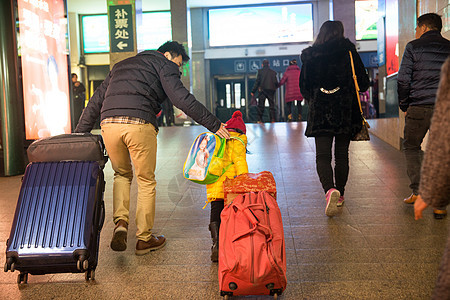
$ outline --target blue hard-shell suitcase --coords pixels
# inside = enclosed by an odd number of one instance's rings
[[[105,215],[103,196],[105,185],[103,171],[99,166],[98,162],[80,161],[68,161],[64,162],[42,162],[29,164],[26,169],[23,180],[12,226],[10,236],[7,242],[5,272],[19,270],[18,283],[27,283],[28,274],[35,275],[53,273],[85,273],[86,280],[95,279],[95,270],[97,265],[100,234]]]

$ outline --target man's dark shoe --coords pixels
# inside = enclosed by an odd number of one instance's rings
[[[414,204],[418,196],[414,194],[411,194],[411,195],[403,200],[405,204]]]
[[[114,230],[113,237],[110,244],[111,249],[115,251],[125,251],[127,247],[127,237],[128,223],[123,220],[119,220],[116,224],[116,226]]]
[[[447,210],[445,209],[435,209],[433,210],[434,218],[437,219],[444,219],[447,215]]]
[[[146,242],[141,240],[138,240],[136,246],[135,254],[139,256],[144,255],[150,252],[151,251],[157,250],[165,246],[166,240],[166,238],[162,235],[158,236],[152,235],[150,240]]]

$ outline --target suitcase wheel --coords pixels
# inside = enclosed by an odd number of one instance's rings
[[[28,278],[28,273],[22,273],[22,272],[18,275],[17,282],[18,284],[25,283],[23,284],[27,284]]]
[[[220,295],[223,296],[223,299],[227,300],[231,298],[233,294],[232,292],[220,291]]]
[[[278,296],[282,294],[282,289],[273,289],[273,285],[271,290],[270,288],[270,295],[271,295],[275,298],[273,299],[278,299]]]
[[[87,281],[91,280],[95,280],[95,270],[89,270],[85,272],[85,280]]]
[[[88,270],[89,264],[88,260],[83,258],[85,257],[84,256],[80,256],[79,260],[77,262],[77,268],[79,271]]]
[[[12,270],[10,271],[13,272],[15,271],[15,264],[13,258],[9,257],[6,262],[4,266],[4,271],[7,272],[8,270]]]

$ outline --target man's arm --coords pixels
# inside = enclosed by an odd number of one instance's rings
[[[100,115],[101,110],[106,91],[108,87],[110,79],[111,73],[109,73],[106,79],[102,83],[96,90],[93,95],[89,101],[80,118],[78,122],[77,126],[75,130],[76,133],[85,132],[90,132],[95,124],[96,121]]]
[[[251,94],[254,95],[254,94],[260,85],[261,79],[261,72],[258,70],[256,79],[254,85],[252,89]]]
[[[84,85],[80,82],[79,81],[80,91],[82,93],[84,93],[86,90]]]
[[[279,87],[278,77],[277,79],[277,74],[274,70],[273,75],[273,83],[276,89],[277,88]]]
[[[402,111],[406,112],[408,108],[410,102],[411,102],[409,98],[410,94],[411,85],[413,69],[414,59],[413,61],[412,46],[409,42],[405,49],[402,59],[400,68],[398,74],[397,83],[397,87],[399,106]]]
[[[208,111],[205,106],[198,101],[196,99],[184,86],[180,79],[180,74],[176,65],[168,61],[161,69],[159,75],[162,86],[166,94],[173,104],[184,112],[189,116],[212,132],[216,133],[220,136],[228,138],[229,136],[228,132],[218,118]]]

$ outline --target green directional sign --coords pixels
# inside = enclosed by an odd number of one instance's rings
[[[133,5],[129,4],[130,5],[113,5],[109,6],[109,24],[110,40],[111,52],[134,52],[133,19]]]

